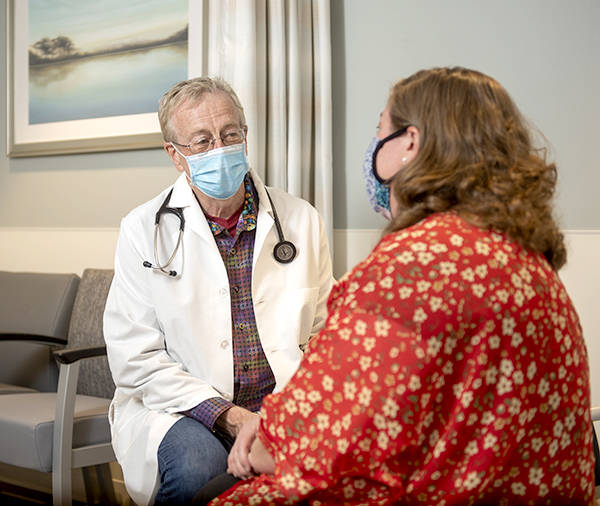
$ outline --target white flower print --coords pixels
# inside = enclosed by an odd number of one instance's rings
[[[427,292],[430,288],[432,284],[432,283],[425,280],[421,280],[416,283],[416,287],[419,294],[420,293]]]
[[[489,338],[489,343],[490,349],[495,349],[499,348],[501,341],[499,336],[495,335],[494,335]]]
[[[365,293],[372,293],[375,289],[375,283],[372,281],[365,285],[362,290]]]
[[[393,287],[393,280],[389,275],[379,282],[379,284],[380,286],[385,289],[389,289]]]
[[[450,237],[449,241],[452,245],[458,247],[462,246],[464,239],[463,237],[456,234],[454,234]]]
[[[555,391],[549,396],[548,401],[548,403],[550,407],[553,411],[555,411],[560,403],[561,399],[561,398],[560,394],[556,391]]]
[[[488,273],[488,269],[487,265],[483,264],[481,264],[475,267],[475,274],[481,278],[483,278],[482,279],[486,277]]]
[[[512,378],[515,385],[522,385],[524,382],[524,374],[522,370],[518,370],[513,373],[513,377]]]
[[[492,365],[487,369],[486,374],[486,383],[487,385],[494,384],[497,382],[498,370],[494,365]]]
[[[411,249],[416,252],[422,252],[427,250],[427,245],[424,243],[420,242],[416,242],[411,245]]]
[[[420,252],[418,255],[418,262],[422,264],[424,266],[426,266],[434,260],[435,260],[435,255],[432,253],[427,251],[425,252]]]
[[[490,251],[490,249],[489,245],[478,240],[475,244],[475,249],[477,253],[481,255],[488,256]]]
[[[370,405],[372,392],[368,387],[364,386],[363,387],[358,397],[358,401],[360,405],[366,406]]]
[[[329,376],[325,374],[322,381],[322,385],[324,390],[329,392],[333,391],[334,384],[334,380]]]
[[[488,433],[484,438],[483,448],[486,450],[494,447],[494,446],[497,442],[497,438],[494,434]]]
[[[543,442],[542,438],[532,438],[531,445],[532,449],[536,452],[540,452],[539,451],[543,446]]]
[[[485,288],[482,284],[479,283],[471,285],[472,289],[474,295],[479,298],[482,298],[485,293],[486,289]]]
[[[421,382],[419,376],[415,375],[411,375],[410,380],[408,385],[408,389],[414,392],[420,388],[421,388]]]
[[[401,263],[405,265],[406,265],[414,261],[415,259],[414,255],[409,251],[403,251],[401,254],[396,256],[396,259]]]
[[[438,254],[441,253],[448,251],[448,249],[446,245],[441,243],[437,243],[430,245],[429,249],[433,252]]]
[[[389,437],[387,433],[383,431],[380,431],[377,438],[377,442],[378,446],[383,450],[387,450],[389,442]]]
[[[495,260],[502,266],[506,266],[508,263],[508,255],[502,251],[497,251],[494,255]]]
[[[530,381],[533,380],[534,376],[535,376],[537,371],[537,367],[535,362],[531,362],[527,369],[527,377]]]
[[[554,458],[555,455],[558,450],[558,440],[554,439],[550,445],[549,448],[548,452],[551,457]]]
[[[488,411],[484,412],[481,418],[481,423],[484,425],[488,425],[494,422],[495,418],[495,417],[491,411]]]
[[[502,359],[500,365],[500,370],[503,374],[507,376],[511,376],[514,370],[514,367],[512,361],[507,359]]]
[[[424,322],[427,318],[427,314],[425,312],[422,307],[418,307],[415,311],[413,317],[413,321],[416,323],[420,323]]]
[[[365,335],[367,328],[367,323],[361,320],[357,320],[354,327],[354,330],[356,334],[361,336]]]
[[[402,300],[409,298],[412,294],[413,293],[413,289],[405,285],[398,290],[399,295]]]
[[[464,482],[464,485],[467,490],[472,490],[476,487],[481,483],[481,479],[476,471],[471,471],[467,476],[467,477]]]
[[[473,440],[472,439],[467,445],[464,451],[465,454],[469,456],[473,456],[479,452],[478,445],[477,441]]]
[[[439,297],[432,296],[429,300],[429,304],[433,312],[437,311],[442,305],[443,303],[443,299]]]
[[[382,410],[384,415],[389,418],[395,418],[399,409],[399,407],[397,403],[391,398],[387,398],[384,405],[383,404]]]
[[[387,337],[391,326],[390,322],[387,320],[384,320],[380,321],[376,321],[374,327],[375,325],[375,333],[377,337]]]
[[[529,482],[530,484],[539,486],[544,475],[544,473],[542,469],[532,467],[529,471]]]
[[[526,492],[526,488],[524,484],[520,482],[514,482],[511,484],[511,488],[514,495],[517,495],[524,496]]]
[[[344,454],[345,454],[349,446],[349,442],[346,438],[342,438],[337,440],[337,449],[339,453]]]
[[[434,457],[437,458],[445,451],[446,447],[446,441],[443,439],[439,439],[436,444],[433,453]]]
[[[511,344],[512,347],[517,348],[520,346],[523,341],[523,339],[520,333],[517,332],[512,335]]]
[[[509,295],[508,291],[504,289],[501,289],[496,291],[496,295],[501,303],[506,304],[508,301]]]
[[[370,353],[373,348],[375,347],[376,343],[376,339],[372,337],[368,337],[370,338],[365,338],[362,343],[364,348],[367,353]]]
[[[474,396],[473,392],[469,390],[464,392],[461,398],[461,402],[462,406],[466,409],[472,403]]]
[[[456,264],[452,262],[443,262],[445,261],[439,263],[440,269],[440,274],[444,276],[450,276],[457,273],[457,271]]]
[[[550,388],[550,383],[544,378],[543,377],[540,381],[539,385],[537,390],[539,395],[544,398],[546,394]]]
[[[512,381],[505,377],[506,376],[501,376],[500,380],[498,382],[497,387],[497,391],[499,395],[503,395],[512,391],[513,390],[512,385]]]
[[[322,413],[318,414],[317,415],[317,430],[322,431],[328,428],[329,428],[329,415]]]
[[[523,286],[522,280],[520,276],[516,273],[513,272],[511,276],[511,281],[513,285],[517,288],[522,288]]]
[[[503,318],[502,323],[502,331],[503,335],[508,335],[512,336],[515,326],[516,328],[516,323],[513,317],[511,316]]]
[[[517,290],[515,293],[514,298],[515,303],[518,307],[522,307],[525,300],[525,296],[524,296],[522,291],[521,290]]]
[[[436,356],[442,345],[442,342],[435,337],[432,337],[427,340],[427,354],[434,357]]]
[[[355,382],[344,382],[343,389],[344,393],[344,397],[349,400],[354,400],[357,389]]]
[[[475,278],[474,276],[474,272],[472,268],[468,267],[461,272],[461,277],[462,277],[464,281],[471,283],[473,282]]]
[[[322,400],[322,396],[320,392],[319,391],[315,389],[316,390],[311,390],[307,395],[307,399],[312,403],[316,403]]]

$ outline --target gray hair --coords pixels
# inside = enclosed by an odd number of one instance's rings
[[[243,127],[246,123],[243,107],[237,95],[229,83],[220,77],[211,78],[209,77],[198,77],[176,83],[159,101],[158,115],[161,129],[165,142],[169,142],[174,140],[176,136],[171,120],[171,116],[173,112],[178,106],[187,101],[191,101],[194,104],[200,102],[206,93],[224,92],[232,99],[238,112],[240,123]]]

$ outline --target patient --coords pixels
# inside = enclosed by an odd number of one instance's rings
[[[484,74],[461,68],[441,68],[419,72],[395,84],[364,162],[368,193],[374,208],[391,219],[386,234],[367,259],[340,280],[330,296],[327,326],[312,340],[299,371],[281,392],[265,397],[259,422],[244,426],[229,457],[229,473],[243,479],[210,503],[214,506],[237,504],[385,505],[400,504],[591,504],[594,490],[589,374],[587,354],[577,314],[556,272],[567,262],[563,238],[551,214],[557,171],[531,143],[530,131],[503,86]]]

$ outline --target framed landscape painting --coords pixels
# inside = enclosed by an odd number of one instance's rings
[[[8,0],[7,5],[7,19],[9,31],[8,64],[8,156],[15,157],[137,149],[160,147],[163,143],[157,116],[159,98],[175,83],[198,74],[201,67],[201,47],[193,41],[202,39],[198,32],[202,25],[201,0],[75,0]]]

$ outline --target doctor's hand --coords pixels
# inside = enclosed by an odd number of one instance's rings
[[[237,478],[242,479],[248,479],[255,474],[249,461],[249,454],[253,443],[257,437],[260,420],[259,415],[253,414],[253,416],[241,429],[238,434],[234,444],[228,456],[228,466],[227,473],[231,474]]]

